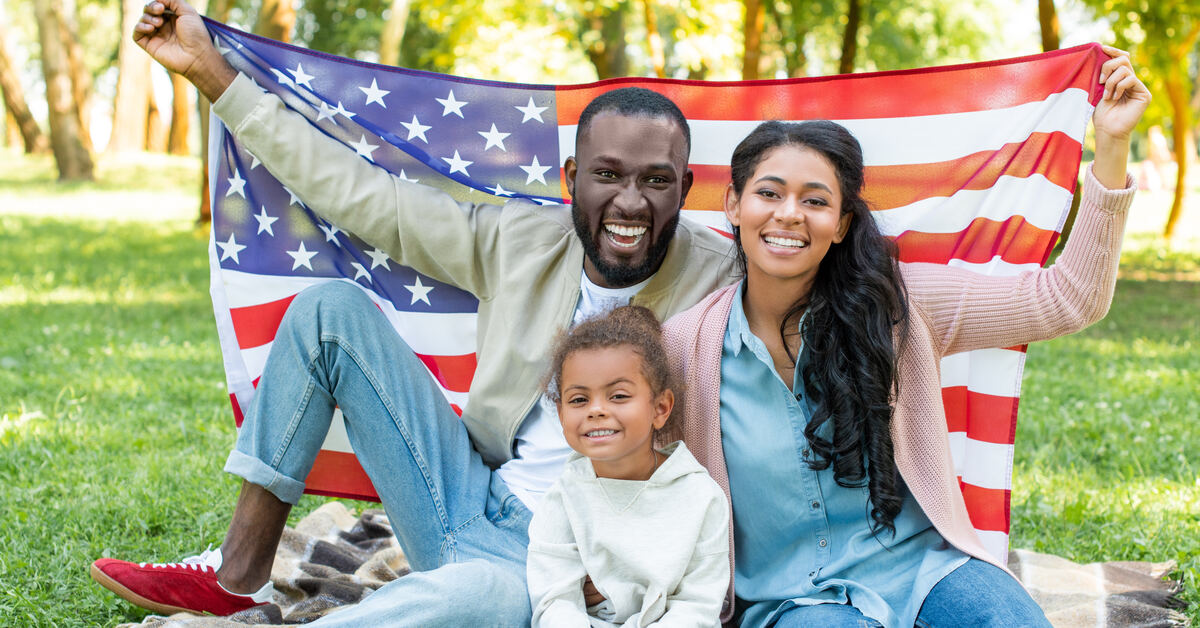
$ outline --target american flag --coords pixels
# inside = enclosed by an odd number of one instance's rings
[[[551,204],[567,197],[560,166],[574,151],[575,122],[586,103],[603,91],[635,84],[656,90],[676,101],[692,125],[695,182],[684,209],[685,217],[726,233],[728,228],[720,208],[733,148],[760,120],[832,119],[846,126],[862,142],[867,166],[867,197],[885,234],[898,240],[902,260],[944,263],[988,274],[1013,274],[1042,266],[1056,241],[1075,191],[1086,126],[1101,90],[1096,80],[1104,55],[1095,44],[1010,60],[894,72],[746,82],[709,82],[629,78],[568,86],[525,85],[475,80],[368,64],[266,40],[211,21],[207,24],[221,53],[238,69],[363,157],[402,177],[443,189],[461,201],[500,203],[517,196]],[[231,398],[238,425],[253,395],[280,319],[294,296],[305,287],[325,281],[351,281],[367,292],[423,361],[455,409],[464,407],[475,365],[475,297],[412,271],[312,213],[216,123],[210,132],[213,221],[211,246],[212,294]],[[1024,346],[949,355],[942,363],[943,391],[953,456],[971,520],[989,550],[1002,560],[1007,551],[1013,453]],[[339,416],[306,483],[311,493],[373,499],[376,493],[354,458]]]

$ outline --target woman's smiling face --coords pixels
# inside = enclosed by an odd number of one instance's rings
[[[820,263],[832,244],[841,242],[849,228],[852,214],[842,214],[842,195],[836,171],[830,162],[818,152],[802,146],[785,145],[771,149],[757,166],[739,196],[732,186],[726,191],[725,212],[732,225],[740,229],[740,239],[747,261],[747,278],[752,283],[756,280],[792,285],[804,295],[809,291]]]

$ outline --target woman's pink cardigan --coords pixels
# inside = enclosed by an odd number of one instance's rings
[[[1126,214],[1134,193],[1131,177],[1125,190],[1111,191],[1101,186],[1088,169],[1078,218],[1064,251],[1053,266],[1006,277],[986,276],[947,266],[924,263],[900,264],[910,304],[909,332],[905,343],[897,337],[899,390],[891,426],[896,466],[915,498],[943,538],[965,553],[1003,568],[1007,567],[986,551],[971,525],[951,457],[941,391],[940,360],[945,355],[977,349],[1013,346],[1076,332],[1106,315],[1114,289]],[[721,441],[719,405],[720,363],[728,315],[737,286],[730,286],[715,292],[664,324],[664,341],[678,381],[684,382],[683,404],[678,404],[672,418],[688,447],[728,495],[729,485]],[[732,615],[733,576],[722,621]],[[731,575],[734,560],[731,516],[730,551]]]

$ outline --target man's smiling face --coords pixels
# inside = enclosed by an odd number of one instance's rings
[[[633,285],[651,276],[662,262],[678,221],[680,209],[692,182],[692,173],[687,167],[687,139],[676,121],[663,117],[602,112],[593,117],[579,139],[575,156],[567,160],[565,167],[568,189],[572,197],[572,213],[576,230],[585,247],[585,271],[589,279],[598,285],[612,288]]]

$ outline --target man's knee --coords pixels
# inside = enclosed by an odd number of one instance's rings
[[[464,562],[448,564],[438,568],[445,582],[454,582],[448,592],[450,598],[458,601],[447,604],[446,610],[457,624],[463,626],[527,626],[531,619],[531,608],[523,572],[516,566],[489,562],[484,560],[472,560]],[[474,603],[461,603],[461,600],[474,600]]]
[[[358,287],[343,281],[327,281],[307,288],[298,293],[288,308],[288,314],[292,316],[313,315],[324,316],[331,315],[337,317],[368,311],[375,306],[370,298]]]

